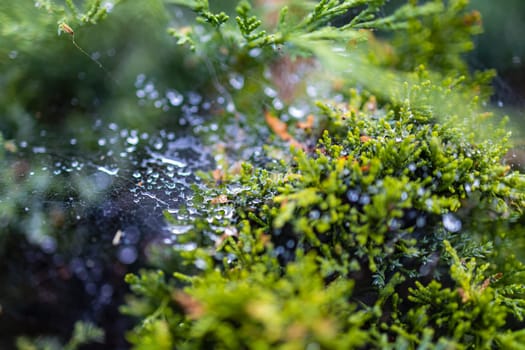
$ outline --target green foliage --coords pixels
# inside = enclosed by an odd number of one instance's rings
[[[201,276],[192,278],[189,287],[172,291],[171,302],[175,309],[181,309],[185,319],[180,321],[180,316],[165,312],[150,314],[146,319],[149,323],[144,323],[130,336],[130,340],[137,344],[136,348],[172,348],[197,349],[210,347],[224,349],[268,349],[272,348],[299,349],[316,344],[324,348],[352,348],[366,343],[368,335],[360,329],[369,317],[364,311],[357,311],[357,304],[345,302],[351,296],[352,282],[344,279],[332,282],[327,288],[318,272],[314,255],[308,255],[294,263],[289,264],[283,272],[274,258],[263,262],[258,262],[245,269],[232,269],[223,274],[219,271],[211,269]],[[177,333],[166,332],[166,338],[160,337],[156,334],[169,323],[178,329]],[[133,288],[139,285],[138,278],[130,276]],[[154,289],[151,284],[142,284],[142,279],[140,283],[152,293]],[[165,341],[171,346],[164,347],[160,344]]]
[[[74,64],[68,65],[61,64],[68,55],[68,48],[76,49],[69,40],[59,37],[61,25],[66,22],[78,35],[81,27],[89,27],[99,23],[106,17],[107,8],[100,0],[74,2],[70,0],[65,2],[47,0],[45,1],[28,1],[0,4],[0,33],[3,42],[0,48],[0,89],[4,92],[0,100],[0,111],[2,118],[0,125],[9,138],[15,135],[28,138],[36,122],[35,114],[44,119],[60,118],[55,109],[50,117],[46,108],[54,109],[53,102],[56,97],[50,90],[55,93],[65,91],[62,96],[73,96],[71,78],[79,73]],[[89,96],[89,93],[79,93],[78,96]],[[65,101],[60,101],[62,107],[57,109],[64,109]],[[40,67],[46,67],[45,72]],[[75,89],[82,90],[77,85]]]
[[[241,1],[237,8],[236,29],[227,21],[211,20],[207,3],[183,2],[215,28],[211,43],[246,50],[284,45],[290,54],[312,54],[341,75],[348,86],[360,82],[378,96],[351,88],[343,92],[346,100],[318,102],[314,118],[320,127],[307,137],[299,130],[286,131],[269,125],[280,137],[294,140],[290,155],[269,146],[266,164],[244,163],[238,173],[224,174],[220,181],[204,174],[210,185],[195,189],[199,218],[189,223],[170,218],[171,225],[193,225],[193,229],[179,235],[172,251],[156,261],[160,266],[174,266],[174,280],[146,272],[127,278],[140,297],[129,304],[128,311],[146,320],[128,336],[136,348],[158,347],[192,349],[209,348],[300,349],[312,346],[329,349],[368,348],[400,349],[495,348],[517,347],[523,337],[524,291],[519,281],[524,271],[517,246],[522,230],[525,178],[501,162],[508,146],[508,135],[501,126],[490,126],[492,133],[481,134],[491,116],[480,108],[491,72],[469,76],[460,56],[470,48],[471,36],[480,32],[477,20],[465,24],[465,1],[432,1],[418,7],[411,2],[383,18],[374,17],[383,1],[321,1],[288,19],[288,8],[282,8],[276,30],[269,35],[247,1]],[[346,41],[371,39],[361,28],[399,30],[392,41],[398,57],[414,57],[402,67],[407,73],[385,69],[385,62],[374,61],[375,41],[342,55],[329,52]],[[199,56],[208,50],[191,30],[171,32],[183,43],[189,43]],[[339,29],[331,26],[329,22],[357,6],[361,11]],[[361,66],[366,73],[348,72],[344,59]],[[310,137],[315,137],[315,146],[307,146]],[[187,242],[198,243],[188,250]]]
[[[165,0],[195,11],[197,24],[188,26],[181,21],[169,31],[179,45],[189,46],[194,53],[184,56],[183,70],[195,70],[204,91],[212,85],[233,107],[215,117],[235,115],[235,122],[254,134],[275,132],[262,161],[244,162],[237,172],[228,168],[227,156],[222,153],[221,178],[203,174],[204,185],[194,187],[191,222],[182,222],[167,214],[168,225],[192,228],[177,234],[175,245],[150,252],[159,269],[125,277],[132,291],[122,312],[139,320],[127,337],[135,349],[302,349],[307,348],[340,349],[358,348],[411,349],[518,348],[524,340],[525,292],[523,285],[522,241],[525,177],[506,166],[502,159],[508,147],[508,136],[501,126],[492,126],[489,113],[480,109],[488,96],[490,72],[470,75],[461,56],[472,47],[472,36],[481,31],[476,13],[465,14],[466,0],[429,1],[419,6],[413,1],[380,18],[383,0],[340,1],[336,0],[306,1],[296,6],[282,6],[276,25],[269,24],[248,1],[239,1],[234,16],[211,9],[207,0]],[[261,90],[287,81],[272,81],[265,74],[281,62],[284,55],[292,61],[307,56],[328,85],[341,78],[341,88],[328,87],[315,106],[303,95],[296,100],[312,109],[315,125],[298,129],[283,123],[285,131],[262,125],[262,106],[269,105]],[[107,14],[100,0],[88,1],[80,8],[70,0],[59,6],[51,1],[38,2],[49,15],[36,17],[45,28],[96,24]],[[31,40],[42,49],[50,36],[30,31],[21,36],[16,21],[26,7],[0,7],[0,30],[12,44],[31,53]],[[16,168],[2,169],[2,192],[14,200],[0,204],[7,214],[16,209],[18,186],[11,186]],[[71,350],[90,340],[100,340],[101,332],[79,323],[66,347]],[[256,82],[235,93],[225,88],[224,80],[240,72]],[[19,349],[59,349],[59,341],[18,339]],[[9,104],[10,119],[20,121],[23,114],[30,121],[29,112]],[[0,81],[15,92],[18,71]],[[376,39],[371,32],[394,31],[393,38]],[[354,12],[348,22],[337,27],[333,23]],[[267,108],[267,122],[279,109]],[[9,152],[9,143],[2,140],[2,146]],[[27,184],[25,189],[47,184]]]
[[[210,12],[207,0],[197,1],[167,1],[189,7],[195,11],[199,22],[209,23],[219,31],[220,39],[225,43],[232,43],[242,50],[289,44],[298,48],[302,51],[309,52],[313,50],[312,45],[320,42],[339,43],[365,39],[366,35],[360,29],[388,30],[406,28],[410,19],[442,12],[441,4],[428,4],[420,6],[406,5],[391,15],[377,20],[376,14],[384,3],[384,0],[374,1],[363,0],[357,1],[349,1],[325,0],[317,2],[303,2],[301,15],[290,16],[288,6],[283,6],[279,13],[279,20],[276,28],[272,33],[262,30],[257,31],[263,23],[257,16],[251,15],[252,7],[248,1],[240,1],[236,9],[237,16],[235,17],[237,28],[232,28],[231,24],[226,28],[229,18],[224,12],[214,14]],[[190,43],[193,49],[204,44],[194,31],[182,32],[172,28],[170,32],[179,39],[179,43]],[[358,13],[351,22],[339,28],[330,25],[330,22],[351,11],[359,9]]]
[[[443,335],[449,333],[456,344],[466,344],[475,348],[488,349],[497,345],[505,348],[504,344],[508,342],[515,342],[522,337],[521,331],[511,331],[501,332],[501,327],[505,326],[509,312],[520,318],[521,311],[517,312],[511,308],[506,307],[500,294],[500,289],[511,288],[516,286],[501,287],[500,279],[506,274],[501,272],[491,276],[486,275],[489,264],[478,265],[473,257],[465,261],[459,257],[448,241],[444,241],[445,249],[452,258],[452,264],[450,268],[450,275],[455,282],[456,289],[444,288],[439,282],[433,281],[426,286],[416,281],[416,288],[410,290],[409,300],[415,303],[415,307],[410,310],[408,317],[413,319],[414,330],[421,329],[422,325],[427,324],[432,326],[433,331]],[[421,315],[426,315],[423,322],[422,323]],[[414,315],[420,315],[416,319]]]
[[[397,67],[404,70],[412,70],[421,64],[427,65],[430,69],[448,74],[459,73],[465,74],[468,70],[463,55],[473,49],[472,36],[482,33],[481,16],[478,11],[467,12],[468,1],[462,0],[447,1],[444,10],[433,16],[421,19],[415,18],[408,23],[407,35],[396,36],[392,42],[398,56]],[[429,2],[437,6],[443,5],[441,0]]]
[[[473,258],[465,266],[445,239],[452,241],[465,252],[473,250],[492,222],[519,214],[525,197],[510,184],[524,181],[519,174],[505,174],[505,168],[497,163],[504,149],[493,145],[472,143],[457,129],[430,123],[425,117],[411,114],[409,106],[398,111],[370,113],[369,104],[364,102],[359,110],[334,110],[324,104],[320,106],[329,117],[326,128],[334,133],[325,132],[314,154],[296,150],[293,164],[280,174],[245,166],[237,181],[243,190],[233,197],[226,186],[224,190],[239,218],[221,224],[238,226],[241,231],[226,238],[219,238],[221,231],[216,231],[217,239],[224,241],[212,253],[217,261],[200,276],[188,279],[192,284],[183,291],[192,297],[191,301],[181,301],[187,332],[182,339],[189,348],[217,347],[222,348],[256,347],[269,348],[278,345],[303,348],[311,338],[326,348],[346,348],[365,344],[383,348],[448,346],[489,348],[503,341],[511,343],[520,338],[520,333],[506,332],[501,341],[499,335],[506,326],[507,315],[521,319],[521,299],[517,298],[512,306],[484,281],[498,280],[499,275],[485,276],[488,264],[477,267]],[[308,250],[319,267],[301,279],[311,292],[319,289],[313,282],[322,280],[326,292],[343,280],[353,281],[361,287],[352,291],[352,299],[368,306],[359,311],[361,328],[348,333],[343,326],[334,327],[340,332],[328,343],[305,330],[297,345],[293,339],[278,337],[289,328],[287,318],[300,322],[302,328],[309,330],[308,308],[302,307],[300,316],[288,308],[288,303],[300,302],[320,310],[332,310],[328,305],[317,305],[318,296],[289,293],[278,290],[266,297],[265,289],[274,286],[295,290],[287,285],[289,272],[280,272],[277,264],[286,270],[304,262],[301,250]],[[478,222],[475,229],[450,227],[446,220],[468,222],[470,213],[460,210],[476,206],[489,223]],[[250,314],[252,300],[264,305],[260,316]],[[355,344],[339,343],[346,335],[364,342]],[[407,297],[403,297],[407,290],[399,285],[403,281],[415,286]],[[438,258],[444,244],[452,259]],[[339,308],[347,318],[357,317],[355,311]],[[396,340],[393,345],[384,339],[385,333]],[[516,284],[504,286],[521,294]],[[426,286],[419,282],[421,278],[433,280]],[[347,307],[357,307],[341,296]],[[279,331],[276,336],[268,324],[276,326]],[[498,254],[486,246],[488,255]],[[505,231],[498,231],[501,240],[505,238]],[[314,314],[316,320],[323,319],[323,315]],[[457,288],[443,287],[444,282]],[[202,228],[213,232],[211,225]],[[452,283],[447,279],[449,269]],[[213,189],[210,198],[218,193]]]
[[[55,34],[59,23],[65,22],[74,27],[78,25],[96,24],[105,18],[107,14],[107,8],[102,5],[102,0],[97,0],[81,1],[82,5],[80,8],[71,0],[66,0],[64,4],[51,0],[45,0],[43,1],[30,2],[15,4],[16,5],[4,3],[0,6],[0,32],[7,41],[8,45],[3,45],[1,59],[6,61],[8,57],[6,50],[9,49],[11,43],[16,43],[18,49],[31,51],[30,43],[34,44],[47,39],[48,36],[46,32],[50,26],[55,26]],[[39,25],[36,27],[35,19]],[[121,1],[115,1],[114,5]],[[29,11],[32,16],[28,16]],[[28,44],[23,46],[23,43]]]
[[[16,345],[18,350],[74,350],[78,349],[83,345],[95,342],[101,342],[104,338],[104,333],[102,330],[91,324],[86,322],[76,322],[74,326],[73,333],[69,341],[63,345],[55,338],[48,338],[44,337],[35,339],[29,339],[25,337],[21,337],[17,339],[17,343]]]

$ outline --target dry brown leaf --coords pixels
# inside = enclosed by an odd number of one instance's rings
[[[462,302],[465,303],[470,299],[470,296],[468,292],[467,292],[462,288],[458,288],[457,290],[459,295],[460,295]]]
[[[486,278],[480,287],[480,292],[482,292],[489,286],[491,281],[490,278]]]
[[[282,139],[286,141],[290,140],[291,136],[288,132],[286,123],[282,122],[280,119],[273,115],[269,112],[265,112],[265,120],[268,125],[272,131],[276,134]]]
[[[227,196],[223,194],[211,199],[210,202],[212,204],[223,204],[228,202],[229,201]]]
[[[175,301],[181,306],[185,313],[189,318],[194,320],[199,318],[204,315],[205,312],[204,307],[201,303],[190,295],[182,291],[178,290],[179,291],[174,292],[173,296],[172,296]]]
[[[309,116],[308,114],[306,121],[297,123],[297,127],[301,129],[310,129],[313,127],[314,123],[314,116],[310,114]]]
[[[213,178],[216,183],[220,183],[224,181],[224,175],[225,175],[223,171],[222,170],[217,168],[218,169],[213,170],[212,174]]]
[[[463,21],[464,25],[469,27],[474,25],[479,26],[483,25],[482,24],[482,17],[479,11],[475,10],[469,13],[468,13],[463,16]]]
[[[287,124],[283,122],[278,118],[269,112],[265,112],[265,119],[271,130],[276,134],[284,141],[289,141],[291,145],[292,145],[296,148],[304,150],[306,149],[306,146],[293,138],[287,131]]]
[[[366,172],[369,171],[370,167],[370,165],[368,164],[364,165],[363,164],[360,168],[362,172]]]

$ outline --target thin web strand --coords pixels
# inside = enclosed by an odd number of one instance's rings
[[[75,40],[75,35],[74,31],[70,26],[65,23],[61,23],[59,26],[59,30],[68,34],[71,35],[72,41],[72,42],[77,49],[92,61],[98,65],[108,76],[112,81],[119,85],[118,81],[114,78],[110,72],[105,68],[101,62],[87,53],[83,48],[79,46]]]

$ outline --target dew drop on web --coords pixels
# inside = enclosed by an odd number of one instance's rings
[[[443,215],[442,220],[444,226],[446,230],[450,232],[455,233],[460,231],[462,227],[462,223],[460,219],[455,216],[454,214],[448,213]]]

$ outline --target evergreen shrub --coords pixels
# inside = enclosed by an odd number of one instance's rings
[[[205,185],[195,187],[195,197],[185,211],[197,213],[190,222],[166,214],[172,226],[192,224],[192,229],[176,236],[178,243],[168,251],[160,247],[154,259],[160,269],[126,277],[134,294],[122,311],[142,319],[128,337],[136,349],[276,349],[339,349],[360,348],[407,349],[520,348],[525,340],[523,329],[524,306],[522,232],[525,179],[502,161],[508,147],[508,135],[484,107],[492,72],[469,73],[461,56],[472,47],[471,35],[481,32],[479,13],[465,11],[466,1],[431,1],[419,6],[412,1],[387,16],[375,17],[383,1],[323,1],[303,7],[295,3],[280,10],[276,31],[261,30],[262,23],[245,0],[239,3],[235,25],[226,13],[213,13],[205,0],[171,1],[194,9],[199,26],[170,30],[179,42],[216,66],[216,79],[234,68],[267,66],[288,54],[296,62],[311,56],[315,61],[313,70],[322,70],[330,86],[328,96],[317,102],[308,122],[295,124],[279,120],[280,111],[260,104],[234,112],[247,118],[265,120],[271,133],[264,155],[240,166],[224,160],[212,174],[201,174]],[[352,18],[337,28],[330,23],[350,12]],[[246,91],[239,91],[232,99],[242,104]],[[372,32],[391,29],[395,33],[380,37]],[[203,30],[211,36],[209,42],[202,43]],[[253,49],[263,52],[253,56]]]
[[[215,143],[216,171],[201,174],[191,200],[174,215],[166,212],[166,220],[174,232],[174,245],[160,245],[148,252],[154,267],[125,276],[132,292],[121,312],[138,320],[126,337],[135,349],[525,349],[524,225],[525,177],[505,164],[504,157],[510,145],[504,119],[499,122],[487,106],[494,71],[470,72],[462,56],[472,48],[472,36],[482,31],[480,14],[467,11],[468,0],[429,0],[420,4],[412,0],[387,13],[384,0],[347,0],[239,2],[234,13],[213,9],[207,0],[166,0],[150,2],[152,12],[161,8],[163,22],[174,7],[195,13],[195,22],[176,21],[168,32],[175,43],[188,50],[176,60],[184,81],[198,82],[197,92],[226,100],[224,108],[211,109],[203,139]],[[24,60],[52,60],[72,46],[69,40],[56,50],[43,50],[50,39],[40,31],[22,33],[15,24],[25,11],[44,11],[49,15],[36,17],[43,28],[55,27],[67,35],[68,29],[94,25],[108,15],[100,0],[62,3],[38,0],[39,9],[0,4],[0,32],[12,43],[19,43],[20,53],[38,51],[38,57],[22,54]],[[32,120],[28,114],[41,110],[53,89],[34,84],[22,104],[32,107],[26,111],[8,101],[32,74],[19,68],[0,78],[0,85],[9,92],[1,100],[8,138],[23,134],[22,120]],[[101,340],[101,332],[88,323],[78,323],[67,348],[76,348],[90,340]],[[16,345],[23,349],[61,347],[54,339],[37,342],[21,337]],[[85,86],[78,87],[89,101],[96,90]],[[95,84],[111,91],[112,81]],[[49,80],[64,87],[51,70]],[[10,54],[0,46],[1,60]],[[290,111],[299,106],[301,111],[296,118]],[[11,143],[1,140],[8,153]]]

